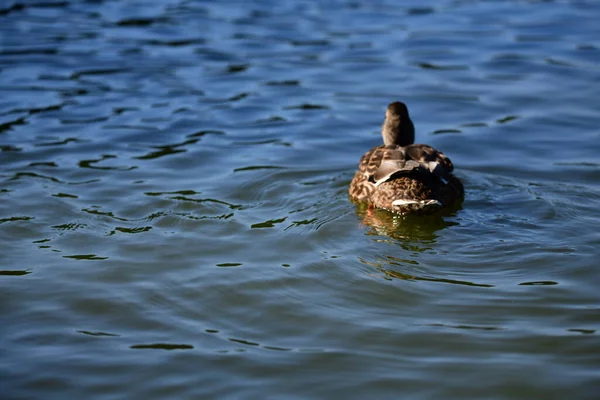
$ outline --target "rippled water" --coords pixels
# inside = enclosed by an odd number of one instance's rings
[[[219,398],[379,398],[594,399],[600,386],[600,315],[597,262],[600,252],[600,46],[599,1],[520,1],[446,0],[422,2],[360,1],[303,2],[299,1],[7,1],[0,7],[0,377],[1,398]],[[450,156],[468,193],[462,207],[437,216],[402,219],[380,211],[368,215],[348,200],[347,187],[362,152],[379,143],[379,129],[387,103],[396,100],[407,102],[417,129],[417,141],[430,143]]]

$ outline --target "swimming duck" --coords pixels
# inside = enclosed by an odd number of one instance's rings
[[[372,148],[362,156],[358,168],[350,184],[349,193],[352,200],[370,203],[368,207],[375,207],[401,214],[416,213],[429,213],[452,205],[464,197],[464,189],[459,179],[452,174],[453,164],[443,153],[426,144],[414,144],[415,135],[413,123],[410,119],[406,105],[401,102],[393,102],[387,108],[384,122],[382,126],[383,145]]]

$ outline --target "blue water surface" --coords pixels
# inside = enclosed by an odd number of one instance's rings
[[[600,300],[599,296],[600,216],[600,2],[591,0],[535,1],[516,0],[342,1],[76,0],[2,1],[0,5],[0,394],[2,399],[271,399],[371,398],[384,399],[596,399],[600,385]],[[362,153],[381,142],[380,129],[387,104],[398,99],[407,103],[417,130],[417,141],[435,146],[451,158],[467,192],[461,207],[431,217],[401,217],[350,203],[346,190]]]

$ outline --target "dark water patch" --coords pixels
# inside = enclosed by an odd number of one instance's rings
[[[157,39],[145,40],[141,40],[139,44],[143,46],[146,45],[154,46],[177,47],[183,47],[193,45],[201,45],[206,43],[206,40],[202,38],[191,38],[189,39],[184,39],[162,40]]]
[[[100,116],[98,117],[87,118],[69,119],[61,119],[61,123],[66,125],[73,124],[89,124],[107,121],[110,118],[107,116]]]
[[[148,196],[159,196],[167,194],[173,194],[187,196],[192,196],[200,193],[193,190],[177,190],[179,191],[165,192],[145,192],[144,194]]]
[[[200,55],[203,58],[210,61],[221,62],[234,62],[239,61],[238,57],[235,54],[210,48],[200,48],[194,50],[195,53]]]
[[[46,106],[44,107],[37,107],[31,108],[27,110],[30,115],[32,115],[45,112],[53,111],[57,111],[72,103],[70,102],[64,102],[64,103]]]
[[[434,134],[457,134],[462,133],[462,131],[457,129],[439,129],[432,132]]]
[[[433,323],[435,324],[429,324],[428,326],[436,327],[440,327],[458,329],[474,330],[489,331],[500,331],[505,329],[501,327],[489,326],[483,326],[461,325],[453,325],[437,323]]]
[[[310,110],[329,109],[330,107],[325,105],[317,104],[305,103],[298,105],[285,107],[284,109],[295,109]]]
[[[75,255],[61,256],[64,258],[79,260],[106,260],[109,258],[107,257],[102,257],[95,254],[77,254],[79,255]]]
[[[390,278],[403,280],[408,281],[419,281],[460,285],[476,287],[487,288],[491,288],[496,285],[482,283],[478,283],[467,281],[451,279],[432,277],[412,275],[397,271],[383,268],[379,269],[383,274],[385,278],[389,280]]]
[[[27,4],[23,4],[24,8],[61,8],[68,7],[72,3],[68,1],[34,1],[32,2],[27,2]],[[19,5],[19,9],[22,3],[17,2],[16,4]]]
[[[26,5],[21,3],[15,3],[8,7],[4,8],[0,8],[0,15],[4,16],[9,14],[13,12],[16,12],[21,11],[25,9]]]
[[[251,93],[243,92],[238,94],[237,94],[226,99],[227,102],[236,102],[244,99],[251,95],[249,94]]]
[[[145,218],[144,217],[144,221],[150,222],[161,217],[169,215],[167,213],[163,212],[156,212],[149,215]]]
[[[68,223],[70,224],[66,224],[51,226],[51,228],[61,231],[75,231],[79,229],[87,227],[87,225],[86,224],[76,223]]]
[[[444,70],[468,70],[469,67],[464,65],[441,65],[428,62],[420,62],[415,64],[417,65],[417,66],[423,69]]]
[[[34,145],[38,147],[49,146],[58,146],[65,145],[71,143],[77,143],[82,142],[81,140],[77,138],[70,137],[62,140],[50,142],[45,142],[37,143]]]
[[[260,346],[260,344],[256,342],[253,342],[248,340],[232,338],[227,339],[232,342],[241,344],[249,346]]]
[[[184,196],[174,196],[169,199],[180,201],[195,203],[201,204],[202,203],[212,203],[220,205],[224,205],[231,209],[242,209],[244,206],[226,202],[221,200],[210,198],[195,199]]]
[[[318,220],[317,218],[311,218],[313,219],[308,219],[302,220],[292,221],[290,225],[285,228],[285,230],[296,227],[300,227],[304,225],[311,225],[315,224]]]
[[[99,179],[92,179],[88,180],[75,182],[67,182],[68,185],[76,185],[74,186],[81,185],[85,185],[93,183],[98,182],[101,180]]]
[[[283,169],[285,168],[280,166],[264,165],[256,165],[254,166],[249,166],[237,168],[236,168],[232,171],[235,172],[252,171],[256,170],[271,169],[278,170]]]
[[[597,168],[595,167],[600,167],[600,163],[592,162],[588,162],[582,161],[584,162],[554,162],[553,165],[562,166],[573,166],[588,167]]]
[[[170,145],[152,146],[154,148],[159,150],[149,152],[144,155],[134,157],[135,159],[144,160],[150,160],[170,156],[181,153],[187,152],[188,150],[184,148],[180,148],[196,143],[199,139],[191,139],[183,142]]]
[[[278,116],[272,116],[267,118],[261,119],[254,121],[253,125],[264,126],[284,126],[289,122],[284,117]],[[281,142],[284,143],[288,143],[286,142]]]
[[[518,42],[559,42],[562,38],[558,36],[551,34],[544,35],[542,34],[535,35],[533,34],[523,34],[515,36],[514,40]]]
[[[17,152],[22,151],[22,148],[10,145],[0,145],[0,151],[3,152]]]
[[[205,215],[201,216],[196,216],[189,213],[176,213],[174,214],[191,220],[201,221],[199,220],[226,220],[232,218],[234,215],[234,213],[227,213],[214,216],[209,216]]]
[[[141,110],[137,107],[117,107],[113,108],[113,114],[116,115],[120,115],[129,112],[134,112],[139,111]]]
[[[319,40],[318,39],[314,40],[291,40],[290,43],[294,46],[317,46],[315,47],[323,46],[327,46],[331,44],[329,40],[323,39]]]
[[[95,90],[86,89],[82,88],[76,88],[74,89],[70,89],[58,90],[61,94],[62,96],[67,97],[74,97],[85,96],[91,94],[95,92]],[[103,91],[107,91],[107,88],[97,88]],[[45,89],[41,88],[37,90],[54,90],[52,89]],[[100,118],[105,118],[103,117],[97,117]]]
[[[27,123],[24,116],[16,119],[1,123],[0,124],[0,134],[1,134],[12,129],[14,125],[15,126],[24,125]]]
[[[189,113],[191,110],[189,108],[185,107],[181,107],[174,110],[173,109],[173,114],[185,113]]]
[[[132,70],[125,68],[106,68],[102,69],[90,69],[73,72],[69,77],[69,79],[77,80],[85,76],[108,75],[124,73],[128,73]]]
[[[201,137],[207,135],[225,135],[225,133],[224,131],[216,130],[201,130],[203,131],[199,131],[192,134],[187,135],[187,137],[192,138]]]
[[[416,16],[425,15],[431,14],[435,12],[435,9],[431,7],[411,7],[406,10],[407,14]]]
[[[46,180],[58,183],[65,183],[60,180],[51,176],[41,175],[43,174],[37,174],[34,172],[17,172],[17,173],[13,175],[14,176],[8,180],[14,181],[21,180],[26,180],[26,178],[39,178],[43,180]]]
[[[236,141],[232,143],[233,145],[248,146],[265,145],[272,144],[287,147],[291,147],[292,145],[291,143],[283,141],[279,139],[264,139],[266,140],[248,141]]]
[[[595,51],[599,49],[598,47],[592,44],[580,44],[576,46],[577,51],[578,50],[585,51]]]
[[[35,217],[23,216],[20,216],[16,217],[12,217],[4,218],[0,218],[0,224],[15,222],[22,221],[27,221],[35,219],[33,218]]]
[[[189,350],[194,349],[194,346],[187,344],[181,344],[159,343],[155,343],[151,344],[143,344],[133,345],[129,348],[136,349],[144,349],[165,350]]]
[[[594,334],[598,331],[591,329],[568,329],[569,332],[572,332],[584,334]]]
[[[284,217],[279,219],[274,219],[268,220],[264,222],[252,224],[251,227],[252,229],[259,228],[271,228],[276,226],[274,225],[284,222],[287,218],[288,217]]]
[[[92,215],[101,216],[105,216],[110,218],[111,219],[120,220],[118,221],[128,222],[127,218],[116,217],[112,211],[104,212],[98,210],[99,206],[92,206],[92,208],[85,208],[81,210],[84,212]]]
[[[79,196],[72,194],[66,193],[62,193],[56,193],[51,196],[56,197],[60,197],[70,199],[78,199],[79,197]]]
[[[31,274],[31,271],[29,270],[0,270],[0,276],[22,276],[26,275]]]
[[[558,285],[558,282],[552,281],[534,281],[530,282],[524,282],[518,284],[521,286],[551,286]]]
[[[508,116],[497,119],[496,121],[498,124],[502,124],[513,121],[517,119],[519,119],[519,117],[514,115],[508,115]]]
[[[119,337],[122,335],[98,331],[77,330],[77,332],[85,335],[97,337]]]
[[[373,47],[373,44],[369,42],[359,42],[355,43],[350,43],[348,46],[349,49],[369,49]]]
[[[102,155],[100,159],[81,160],[76,164],[81,168],[86,168],[100,170],[126,171],[130,171],[139,168],[136,166],[124,167],[120,167],[98,166],[94,164],[104,161],[104,160],[118,158],[114,155]]]
[[[226,72],[232,74],[246,71],[250,66],[250,64],[232,64],[227,67]]]
[[[263,346],[261,347],[267,350],[280,351],[287,352],[292,351],[294,350],[290,348],[271,346]]]
[[[116,227],[115,230],[116,231],[124,233],[133,234],[141,233],[150,231],[152,228],[151,226],[148,226],[144,227],[129,228],[123,227]]]
[[[0,57],[11,56],[17,56],[38,55],[54,55],[58,54],[58,49],[55,47],[31,47],[29,48],[7,49],[0,50]]]
[[[228,263],[219,263],[215,265],[218,267],[236,267],[244,265],[242,263],[230,262]]]
[[[0,115],[7,115],[17,113],[26,113],[30,115],[52,111],[56,111],[60,110],[67,105],[72,104],[72,102],[63,102],[65,103],[56,104],[48,106],[40,107],[22,108],[18,108],[14,109],[4,112],[0,113]]]
[[[135,18],[123,19],[116,22],[115,23],[116,26],[125,27],[144,27],[151,26],[155,24],[165,24],[171,22],[170,18],[164,17],[157,17],[153,18]]]
[[[393,256],[389,255],[385,255],[384,258],[388,260],[387,262],[392,265],[396,265],[401,266],[405,264],[418,265],[420,264],[417,261],[409,259],[400,258]]]
[[[265,85],[270,86],[298,86],[300,85],[300,81],[298,80],[283,80],[281,81],[269,81],[265,83]]]

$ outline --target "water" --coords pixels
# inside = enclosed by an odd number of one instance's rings
[[[594,399],[600,387],[600,315],[597,266],[600,244],[600,104],[597,97],[600,80],[600,3],[593,1],[413,1],[302,2],[298,1],[3,1],[0,13],[0,358],[0,391],[2,399],[63,398],[232,399],[379,398]],[[462,207],[437,216],[401,219],[380,211],[369,215],[347,199],[347,187],[362,153],[377,143],[386,104],[396,99],[408,103],[419,140],[439,148],[451,158],[467,192]]]

